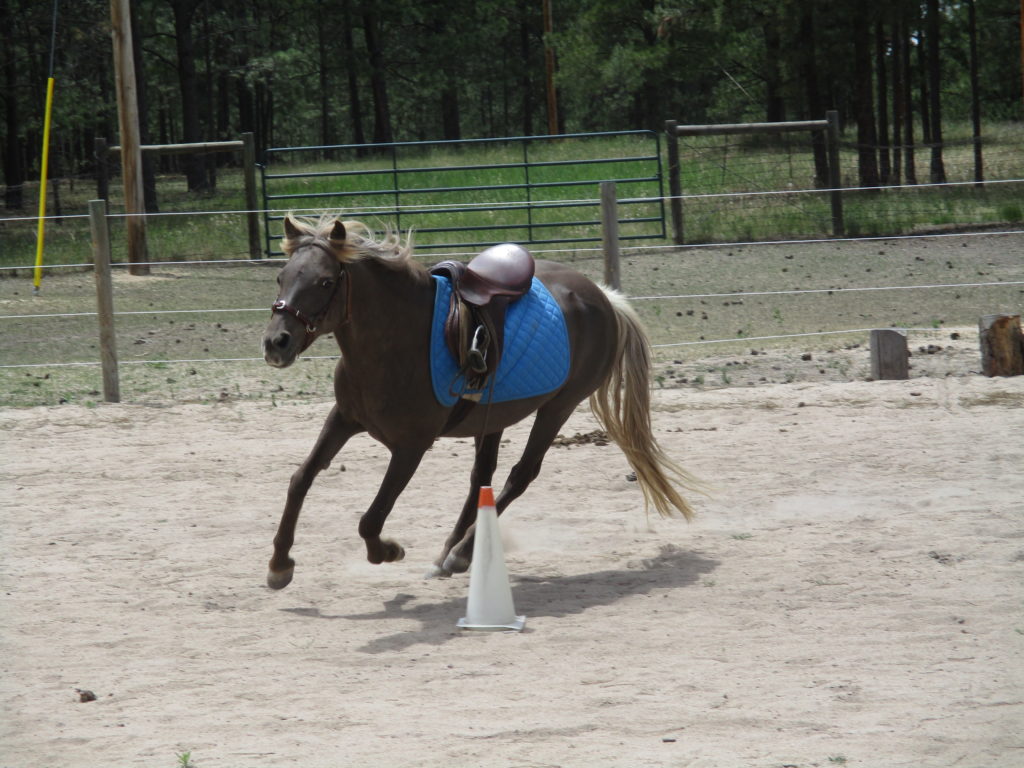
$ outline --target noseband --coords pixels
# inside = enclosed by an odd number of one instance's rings
[[[272,306],[272,313],[281,312],[292,315],[304,325],[307,334],[315,334],[317,327],[313,319],[309,317],[296,308],[288,304],[283,300],[278,300]],[[321,314],[326,314],[326,311]]]
[[[272,313],[282,313],[291,315],[302,324],[306,333],[302,349],[308,348],[315,338],[318,327],[332,307],[337,293],[339,283],[344,280],[346,284],[346,297],[345,316],[342,325],[348,322],[350,313],[351,287],[351,281],[348,277],[346,270],[342,268],[335,283],[323,310],[316,315],[312,317],[281,299],[275,301],[271,308]]]

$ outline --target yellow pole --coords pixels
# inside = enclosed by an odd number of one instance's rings
[[[45,110],[42,154],[39,203],[37,244],[33,287],[34,293],[38,293],[41,283],[45,228],[47,177],[52,104],[54,87],[54,77],[48,77]]]

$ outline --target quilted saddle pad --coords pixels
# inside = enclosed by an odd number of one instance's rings
[[[434,275],[436,290],[430,345],[431,374],[435,397],[442,405],[451,406],[463,395],[483,394],[482,401],[500,402],[528,398],[548,393],[563,385],[569,373],[570,355],[567,329],[561,309],[545,286],[535,276],[529,292],[508,306],[506,315],[503,352],[493,383],[493,394],[490,390],[490,382],[484,390],[468,388],[464,375],[459,374],[457,361],[449,351],[444,338],[444,326],[452,290],[450,282],[446,277]]]

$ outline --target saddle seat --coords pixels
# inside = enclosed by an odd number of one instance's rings
[[[509,304],[530,291],[535,270],[535,258],[524,248],[516,244],[506,243],[487,248],[467,263],[449,260],[441,262],[430,269],[430,273],[447,277],[452,285],[452,294],[445,324],[445,338],[448,348],[459,363],[460,368],[475,373],[473,386],[480,386],[496,370],[501,355],[506,310]]]
[[[517,298],[529,291],[535,271],[535,263],[531,254],[524,248],[516,244],[506,243],[487,248],[470,261],[460,279],[457,288],[463,300],[474,306],[480,307],[487,306],[495,296],[506,296],[512,299]]]

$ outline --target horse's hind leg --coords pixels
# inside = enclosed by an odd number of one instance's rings
[[[476,450],[473,468],[471,474],[471,488],[454,529],[447,539],[440,555],[428,576],[450,576],[453,571],[446,569],[446,560],[452,548],[462,540],[470,526],[474,523],[476,517],[480,487],[492,484],[501,439],[503,432],[499,431],[475,439]]]
[[[552,401],[539,409],[522,455],[511,471],[505,485],[496,500],[496,510],[499,516],[516,498],[522,495],[539,473],[544,456],[562,427],[578,404]],[[470,526],[460,542],[452,547],[444,562],[443,569],[450,573],[460,573],[468,570],[472,557],[475,526]]]
[[[295,564],[289,554],[294,541],[295,528],[304,499],[317,474],[327,467],[350,437],[363,430],[360,426],[344,418],[335,405],[327,418],[310,454],[291,477],[285,506],[274,541],[274,552],[270,561],[267,579],[268,586],[274,589],[281,589],[288,585],[292,579]]]

